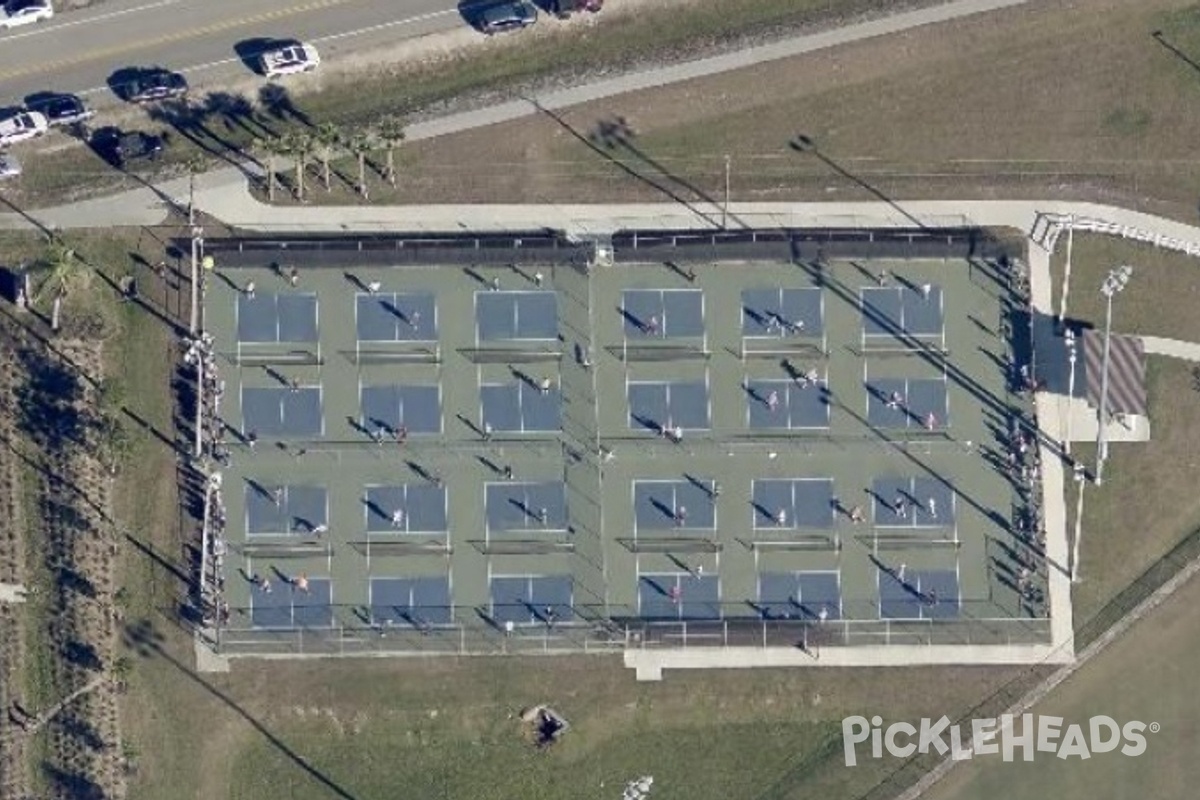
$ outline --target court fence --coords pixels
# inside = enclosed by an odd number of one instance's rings
[[[367,623],[363,607],[339,607],[344,613],[334,614],[335,623],[324,627],[262,628],[236,625],[251,618],[247,609],[233,610],[228,618],[235,623],[211,631],[213,647],[224,656],[477,655],[615,653],[631,649],[705,648],[798,648],[818,655],[823,647],[889,646],[1003,646],[1048,644],[1051,636],[1049,619],[1015,617],[893,620],[820,620],[809,617],[786,619],[744,616],[720,619],[664,620],[599,615],[594,607],[576,606],[573,621],[505,626],[489,618],[482,608],[454,609],[454,623],[442,624],[403,621]]]

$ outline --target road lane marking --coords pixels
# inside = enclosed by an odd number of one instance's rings
[[[161,0],[154,3],[102,14],[95,16],[72,19],[59,23],[55,23],[45,27],[40,26],[36,29],[20,32],[0,38],[0,42],[8,42],[29,37],[55,33],[65,28],[88,24],[106,20],[142,11],[178,4],[181,0]]]
[[[312,39],[313,43],[335,40],[364,34],[392,27],[416,23],[451,15],[462,16],[457,9],[445,9],[440,11],[430,12],[412,17],[378,24],[350,31],[326,35]]]
[[[355,1],[351,0],[318,0],[304,4],[275,10],[251,16],[214,23],[209,25],[143,40],[126,42],[118,45],[81,54],[71,58],[37,64],[27,67],[0,72],[0,82],[19,77],[63,70],[93,61],[188,40],[231,29],[279,19],[308,12],[326,9]]]
[[[460,15],[456,9],[448,9],[436,12],[431,12],[399,20],[383,23],[345,32],[318,37],[307,40],[314,44],[368,33],[391,27],[422,22],[448,15]],[[197,72],[244,61],[239,57],[231,57],[181,68],[177,71],[185,73]],[[101,93],[109,92],[110,88],[106,85],[74,92],[81,96],[88,96]]]

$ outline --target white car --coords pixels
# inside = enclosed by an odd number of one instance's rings
[[[50,19],[54,16],[54,10],[51,0],[8,0],[0,11],[0,28],[11,28]]]
[[[317,49],[311,45],[299,43],[294,43],[263,53],[260,58],[260,67],[263,74],[268,78],[274,78],[308,72],[315,70],[320,65],[320,58]]]
[[[46,133],[49,129],[48,121],[45,115],[39,112],[29,111],[23,111],[0,120],[0,146],[7,146],[36,138]]]

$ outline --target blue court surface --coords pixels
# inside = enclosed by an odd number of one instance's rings
[[[955,494],[952,488],[941,481],[928,477],[883,477],[874,479],[872,493],[874,526],[893,528],[940,528],[953,527],[955,523]]]
[[[317,527],[328,524],[328,494],[325,487],[292,485],[282,486],[247,481],[245,488],[246,510],[246,528],[248,536],[265,535],[312,535]]]
[[[801,571],[797,572],[760,572],[758,583],[758,610],[765,619],[794,619],[836,620],[841,617],[840,575],[837,571]]]
[[[307,591],[302,591],[277,571],[264,576],[271,581],[271,591],[265,593],[259,585],[251,590],[251,619],[253,627],[262,628],[330,627],[333,623],[332,596],[332,586],[329,578],[307,577]]]
[[[630,427],[657,435],[662,433],[665,428],[678,427],[684,430],[708,430],[710,426],[710,414],[708,388],[705,382],[672,381],[668,382],[630,382],[627,387],[630,412]]]
[[[255,433],[259,438],[274,437],[313,438],[324,434],[321,387],[302,386],[297,389],[286,387],[241,387],[242,430],[246,433]]]
[[[777,530],[800,529],[830,529],[834,527],[837,511],[832,478],[816,478],[812,479],[754,479],[753,484],[753,527],[757,529],[771,528]]]
[[[452,623],[452,608],[449,576],[427,576],[423,577],[371,577],[369,586],[371,620],[375,624],[404,623],[422,629],[429,625],[443,625]]]
[[[561,482],[533,482],[527,483],[506,481],[497,483],[488,483],[485,490],[486,520],[488,533],[517,531],[528,532],[548,531],[563,532],[568,528],[565,485]]]
[[[378,429],[393,433],[403,427],[408,433],[421,434],[439,434],[442,430],[442,417],[440,385],[364,385],[360,387],[361,423],[367,430],[374,431]]]
[[[513,383],[499,384],[485,384],[480,387],[481,412],[480,416],[484,425],[490,425],[494,431],[511,433],[550,432],[561,430],[561,392],[555,383],[545,392],[530,380],[521,379]]]
[[[870,425],[879,428],[921,428],[933,431],[942,430],[949,425],[947,381],[943,378],[923,379],[902,379],[880,378],[869,380],[866,386],[867,394],[867,418]]]
[[[818,287],[778,288],[748,289],[742,291],[742,335],[748,338],[810,337],[821,337],[824,332],[824,322],[822,292]]]
[[[636,480],[633,484],[633,494],[635,525],[635,534],[644,531],[661,531],[716,530],[716,514],[712,481],[689,480],[672,481]]]
[[[696,575],[688,573],[642,574],[638,581],[638,597],[639,617],[648,620],[713,620],[721,618],[719,577],[715,575]]]
[[[436,341],[438,335],[436,301],[433,292],[379,294],[357,293],[355,304],[357,337],[359,341],[372,342]]]
[[[944,332],[943,292],[939,286],[930,285],[929,296],[925,295],[921,287],[903,285],[890,287],[865,287],[861,289],[861,303],[863,319],[863,332],[866,337],[912,336],[925,338],[941,336]]]
[[[426,483],[385,486],[367,486],[364,496],[365,528],[368,533],[415,534],[443,534],[448,531],[447,518],[447,494],[445,488]]]
[[[571,621],[573,617],[573,578],[569,575],[544,575],[540,576],[493,576],[490,581],[491,603],[490,617],[497,623],[511,622],[520,625],[535,624],[548,624]]]
[[[624,329],[626,337],[639,338],[698,338],[704,336],[704,304],[703,291],[696,289],[630,289],[623,292],[620,312],[624,321]]]
[[[552,341],[558,338],[557,294],[552,291],[488,291],[475,293],[475,307],[478,341]]]
[[[745,393],[747,405],[747,425],[752,429],[817,429],[828,428],[830,424],[830,404],[824,376],[818,382],[801,384],[794,380],[752,380],[745,383]]]
[[[881,619],[943,619],[959,617],[960,612],[958,574],[953,570],[918,570],[894,568],[890,571],[878,570],[879,614]]]
[[[316,293],[291,293],[285,294],[258,292],[252,297],[243,293],[237,299],[237,319],[238,341],[242,343],[313,343],[318,341],[318,304]]]

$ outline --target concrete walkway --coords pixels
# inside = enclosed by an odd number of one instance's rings
[[[1147,355],[1160,355],[1193,362],[1200,362],[1200,343],[1190,342],[1172,339],[1146,336],[1142,338],[1144,350]]]

